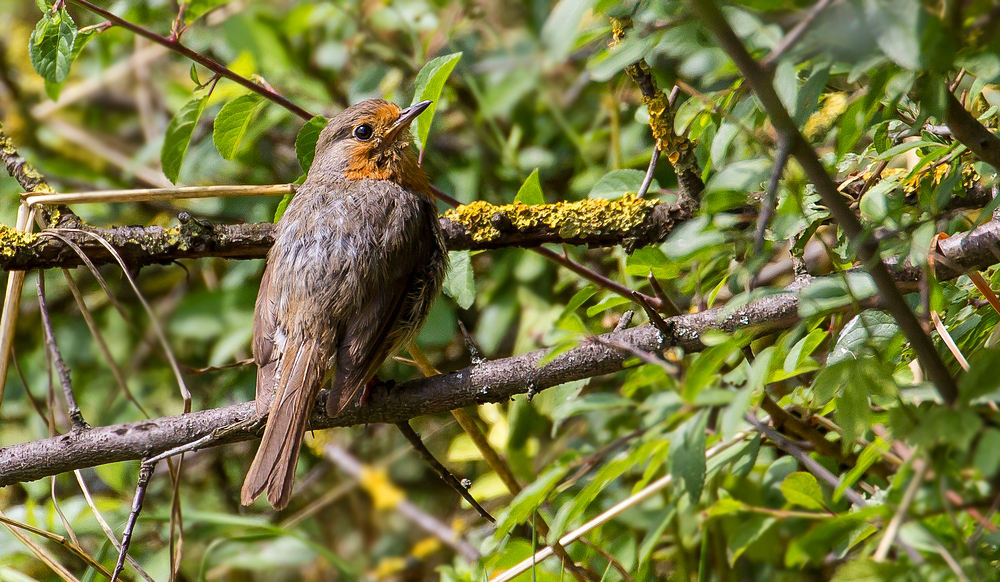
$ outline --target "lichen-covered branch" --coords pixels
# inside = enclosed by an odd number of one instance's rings
[[[626,196],[619,200],[589,199],[576,202],[538,205],[494,205],[481,201],[449,211],[440,219],[449,250],[480,250],[514,246],[533,247],[546,243],[560,243],[599,246],[623,245],[629,250],[662,241],[676,225],[690,218],[697,206],[687,198],[672,204],[653,200]],[[84,225],[74,214],[54,216],[55,227],[86,230],[97,234],[112,244],[131,267],[166,263],[183,258],[216,257],[239,259],[263,258],[273,242],[274,224],[207,224],[192,219],[184,220],[176,227],[151,226],[147,227],[118,226],[105,229]],[[77,266],[82,263],[77,254],[62,241],[44,234],[24,234],[0,225],[0,270],[20,270]],[[82,248],[96,265],[114,262],[106,249],[92,237],[76,233],[62,233]]]
[[[684,136],[677,134],[674,128],[674,111],[666,94],[657,84],[645,59],[641,59],[625,68],[626,73],[638,85],[649,114],[649,124],[658,149],[666,153],[666,157],[673,167],[677,176],[680,187],[690,197],[697,198],[704,188],[694,150],[694,144]],[[609,46],[613,49],[618,45],[632,26],[632,21],[628,18],[611,18],[612,30],[612,40]]]
[[[318,412],[310,422],[314,429],[374,423],[396,423],[420,416],[488,402],[500,402],[530,390],[538,391],[573,380],[617,372],[638,351],[649,353],[673,345],[690,352],[704,349],[700,339],[706,331],[742,332],[757,337],[785,329],[798,322],[798,293],[808,281],[797,281],[783,293],[757,300],[735,310],[725,307],[665,319],[666,335],[650,324],[608,333],[583,342],[540,368],[537,364],[548,352],[544,349],[513,357],[490,361],[450,373],[404,382],[387,391],[384,386],[374,388],[364,408],[350,408],[334,419]],[[114,462],[144,458],[189,443],[237,423],[247,422],[246,427],[223,431],[213,446],[254,439],[250,421],[254,415],[254,404],[249,402],[226,407],[131,423],[108,426],[0,448],[0,487],[73,470]],[[954,278],[971,268],[983,268],[1000,262],[1000,222],[991,222],[969,232],[940,241],[937,274],[942,279]],[[904,268],[893,271],[902,288],[913,290],[920,276],[919,270]]]
[[[15,178],[26,192],[54,192],[41,174],[22,157],[18,153],[11,139],[7,136],[1,120],[0,122],[0,156],[9,175]]]

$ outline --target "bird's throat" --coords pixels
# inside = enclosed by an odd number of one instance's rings
[[[429,179],[418,163],[412,152],[388,152],[380,156],[352,156],[344,171],[345,178],[352,180],[370,179],[375,180],[388,180],[396,183],[408,190],[432,198]]]

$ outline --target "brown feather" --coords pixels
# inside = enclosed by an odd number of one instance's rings
[[[317,364],[316,357],[318,350],[314,344],[306,342],[297,346],[290,346],[281,361],[281,368],[261,444],[249,470],[242,489],[241,500],[244,505],[250,504],[266,489],[268,502],[277,509],[285,507],[289,500],[301,443],[307,422],[312,413],[314,403],[322,382],[322,369]]]

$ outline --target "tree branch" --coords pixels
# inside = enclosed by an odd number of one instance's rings
[[[966,110],[954,95],[948,90],[947,100],[946,123],[953,136],[981,159],[1000,171],[1000,138],[991,132]]]
[[[349,408],[333,419],[317,412],[310,424],[315,429],[375,423],[397,423],[416,417],[485,403],[504,401],[531,388],[538,391],[566,382],[620,371],[635,349],[650,353],[673,345],[692,353],[704,348],[699,339],[705,331],[746,332],[758,337],[785,329],[798,322],[798,292],[808,283],[800,280],[784,292],[755,301],[737,310],[725,307],[667,318],[667,336],[651,324],[605,334],[586,341],[542,367],[536,366],[549,350],[543,349],[513,357],[489,361],[451,373],[403,382],[387,392],[385,386],[376,386],[364,408]],[[145,458],[191,442],[236,423],[249,421],[255,414],[253,401],[216,409],[98,428],[0,448],[0,487],[64,472],[101,464]],[[956,278],[969,268],[984,268],[1000,262],[1000,222],[990,222],[967,234],[957,234],[940,242],[935,262],[940,279]],[[914,290],[920,277],[920,269],[905,267],[893,271],[902,288]],[[256,435],[249,429],[226,432],[213,446],[248,440]]]
[[[629,250],[663,241],[675,226],[691,217],[697,204],[685,198],[675,205],[632,196],[618,200],[590,199],[577,202],[539,205],[494,205],[479,201],[449,211],[440,219],[449,250],[481,250],[515,246],[528,248],[547,243],[560,243],[599,246],[623,245]],[[207,224],[194,220],[183,220],[176,228],[119,226],[104,229],[84,225],[74,214],[62,215],[56,226],[90,231],[109,241],[132,267],[161,264],[184,258],[215,257],[238,259],[263,258],[273,243],[274,225],[270,223],[246,224]],[[64,242],[43,235],[18,233],[0,225],[0,270],[23,270],[79,266],[80,257]],[[92,237],[80,234],[64,233],[86,252],[96,265],[115,261],[104,247]]]
[[[958,397],[957,385],[933,343],[902,296],[893,277],[881,259],[878,242],[864,228],[844,199],[815,151],[805,139],[779,98],[770,77],[749,53],[716,4],[710,0],[687,0],[690,8],[717,39],[721,48],[730,56],[757,96],[775,128],[790,143],[790,151],[815,187],[822,200],[846,235],[856,245],[858,257],[873,279],[886,308],[896,321],[927,373],[928,377],[947,404],[954,404]]]
[[[208,57],[194,51],[177,41],[160,35],[126,20],[86,0],[68,0],[71,2],[101,16],[116,25],[146,38],[171,50],[203,66],[221,76],[231,80],[252,91],[280,105],[301,118],[307,121],[311,119],[313,115],[279,94],[261,84],[255,83],[244,77],[235,73],[226,67]]]

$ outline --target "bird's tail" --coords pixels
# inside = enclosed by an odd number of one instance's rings
[[[284,508],[288,503],[291,493],[298,456],[306,424],[311,415],[314,403],[322,383],[322,373],[317,346],[309,341],[294,347],[290,341],[287,350],[282,354],[268,419],[258,451],[248,471],[241,493],[242,504],[249,505],[265,490],[268,501],[276,509]]]

